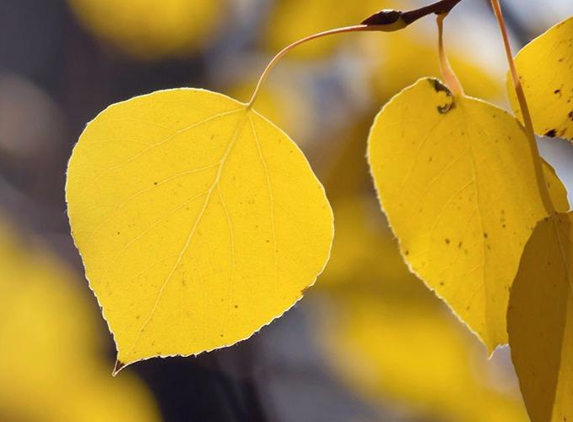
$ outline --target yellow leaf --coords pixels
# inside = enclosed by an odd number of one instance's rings
[[[228,97],[204,90],[178,89],[158,92],[111,106],[88,125],[74,151],[68,170],[67,199],[74,238],[83,258],[88,279],[103,308],[104,315],[116,340],[119,361],[126,364],[154,356],[190,355],[230,345],[246,338],[294,305],[321,272],[328,258],[333,236],[332,213],[323,189],[300,150],[283,132],[256,112]]]
[[[412,271],[425,281],[486,344],[490,352],[507,341],[506,316],[510,286],[517,272],[522,251],[536,223],[548,215],[539,196],[531,152],[526,136],[516,119],[504,111],[484,102],[467,97],[453,99],[447,89],[435,79],[422,79],[393,98],[378,115],[370,134],[368,155],[377,190],[384,210],[401,245],[401,251]],[[546,165],[545,172],[559,211],[568,209],[565,190],[551,169]]]
[[[573,419],[573,277],[571,264],[573,260],[573,213],[556,215],[538,224],[525,249],[517,277],[512,288],[508,316],[508,330],[513,362],[519,377],[522,391],[532,422],[561,422]]]
[[[559,137],[573,140],[573,16],[556,25],[524,47],[517,55],[515,59],[532,117],[535,133],[551,137]],[[511,78],[508,78],[508,92],[514,110],[519,117],[520,111],[515,94]]]
[[[99,326],[89,303],[78,288],[80,284],[58,260],[38,246],[24,242],[13,233],[4,222],[0,220],[0,296],[2,300],[0,311],[0,419],[10,421],[44,422],[53,421],[91,422],[95,421],[118,422],[132,421],[156,422],[161,419],[152,396],[138,380],[130,374],[124,374],[116,380],[109,377],[109,369],[104,359],[105,351]]]
[[[70,7],[84,26],[101,40],[137,57],[151,59],[177,55],[186,55],[206,44],[224,18],[224,1],[218,0],[68,0]]]

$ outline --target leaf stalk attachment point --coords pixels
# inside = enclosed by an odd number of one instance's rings
[[[290,44],[277,53],[269,63],[261,75],[258,81],[254,91],[247,105],[248,110],[252,108],[257,98],[261,88],[272,70],[281,58],[294,48],[307,42],[331,35],[346,33],[366,31],[370,31],[374,30],[371,25],[360,24],[362,25],[357,25],[338,28],[317,33],[298,40]]]
[[[543,171],[541,165],[541,159],[536,140],[531,116],[527,102],[515,63],[512,52],[508,34],[499,0],[491,0],[491,4],[498,23],[503,40],[506,55],[514,87],[523,119],[524,128],[528,139],[536,174],[539,191],[546,210],[549,215],[554,214],[556,211],[551,199]]]

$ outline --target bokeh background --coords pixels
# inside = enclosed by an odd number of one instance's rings
[[[0,0],[0,422],[178,422],[182,421],[311,422],[518,422],[527,420],[507,348],[498,350],[490,361],[476,338],[405,267],[376,200],[365,159],[367,131],[377,111],[390,97],[422,76],[438,76],[435,21],[430,17],[399,33],[350,34],[321,40],[294,50],[280,63],[265,86],[256,108],[284,129],[304,150],[327,190],[335,211],[337,235],[330,265],[302,302],[280,319],[240,345],[191,358],[154,359],[133,365],[112,379],[114,345],[83,275],[82,265],[69,233],[64,196],[66,163],[84,125],[109,104],[155,90],[185,86],[207,88],[247,100],[262,69],[275,52],[296,39],[318,31],[356,23],[381,8],[416,8],[428,2],[410,0]],[[506,64],[498,31],[486,0],[464,0],[451,14],[446,25],[446,41],[453,65],[468,93],[507,107],[504,90]],[[571,0],[508,0],[503,2],[516,49],[573,12]],[[569,163],[573,156],[569,144],[540,140],[542,152],[556,167],[568,186],[573,186]]]

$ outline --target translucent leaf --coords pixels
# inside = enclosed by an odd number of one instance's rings
[[[333,235],[332,213],[323,189],[300,150],[285,134],[264,118],[241,103],[220,94],[195,89],[179,89],[158,92],[111,106],[88,125],[75,149],[69,166],[67,192],[70,219],[74,238],[83,258],[90,285],[98,297],[118,348],[118,360],[124,364],[155,356],[190,355],[230,345],[248,337],[292,306],[313,283],[328,259]]]
[[[515,59],[532,117],[534,128],[537,134],[552,137],[559,137],[573,140],[573,16],[556,25],[524,47],[517,55]],[[512,84],[508,77],[508,92],[515,113],[519,116],[520,112]]]
[[[69,5],[82,24],[99,39],[131,55],[147,59],[162,58],[177,55],[186,55],[205,45],[224,18],[225,2],[220,0],[68,0]]]
[[[93,305],[87,301],[78,288],[80,284],[62,263],[38,246],[23,241],[12,232],[4,221],[0,221],[0,296],[2,300],[0,312],[0,418],[4,421],[21,421],[34,422],[57,421],[91,422],[95,421],[118,422],[132,421],[155,422],[160,420],[159,412],[149,391],[131,374],[124,374],[117,379],[112,379],[104,357],[105,350]]]
[[[519,377],[522,391],[532,422],[561,422],[573,419],[573,276],[571,263],[573,262],[573,213],[556,215],[538,224],[525,249],[517,277],[512,288],[508,316],[508,329],[513,361]]]
[[[370,134],[368,155],[377,190],[384,210],[395,233],[400,241],[402,254],[413,271],[433,289],[482,340],[492,352],[496,346],[507,342],[506,315],[510,286],[517,272],[522,251],[536,223],[548,215],[539,196],[532,157],[526,136],[516,119],[497,107],[469,97],[453,99],[446,87],[434,79],[422,79],[392,99],[378,115]],[[545,173],[559,210],[568,210],[566,192],[552,170],[546,164]]]

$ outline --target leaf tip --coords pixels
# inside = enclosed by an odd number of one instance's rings
[[[119,360],[116,360],[116,362],[114,368],[112,372],[112,376],[114,377],[127,365]]]

